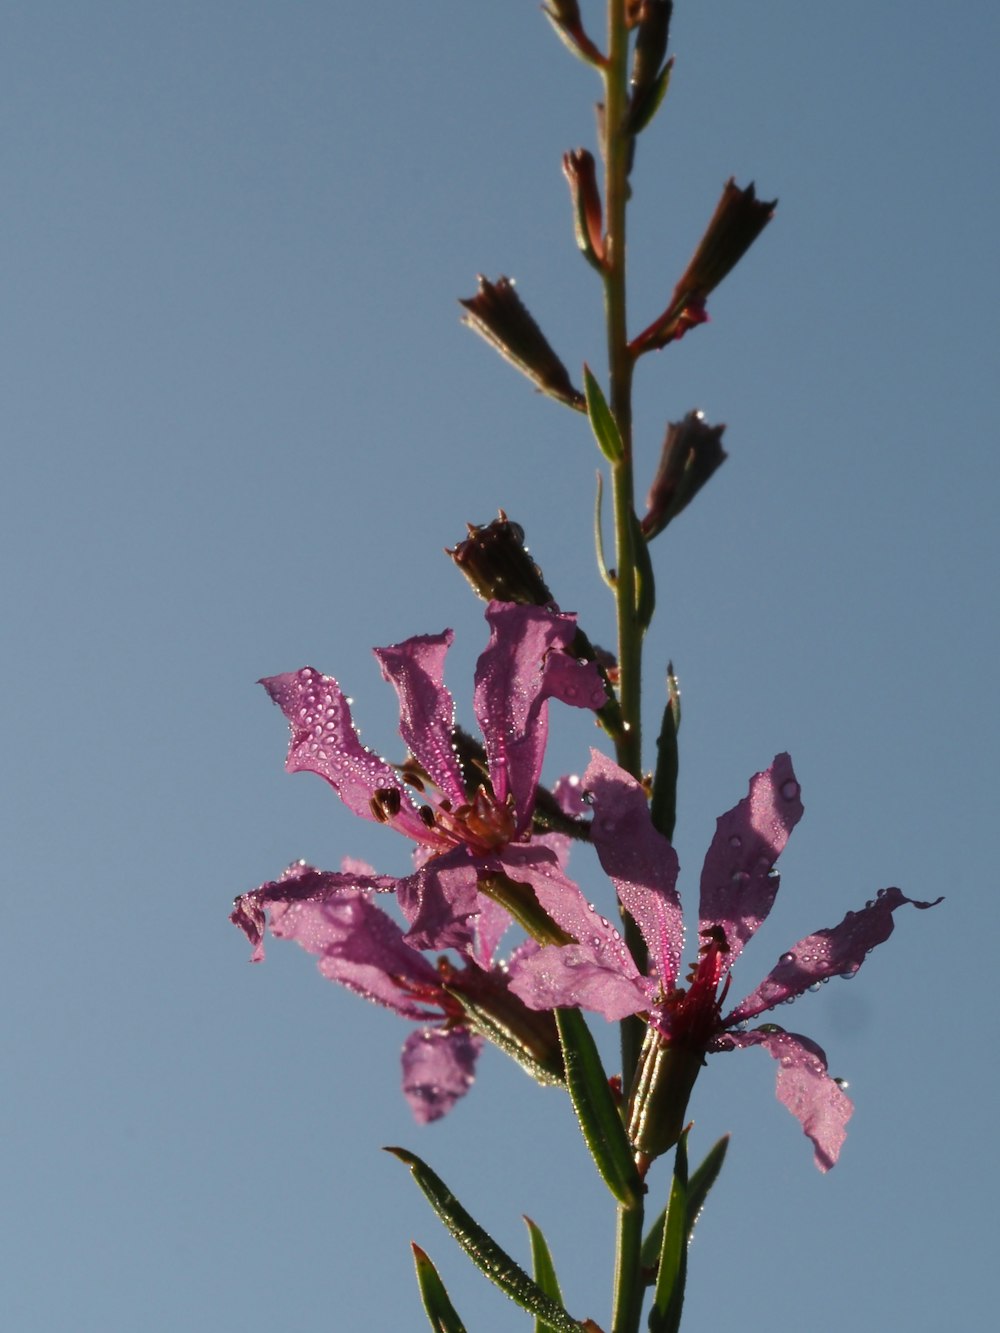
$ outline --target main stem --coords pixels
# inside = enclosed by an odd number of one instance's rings
[[[625,0],[608,0],[608,59],[604,74],[603,154],[605,169],[605,295],[610,401],[623,446],[622,458],[612,466],[616,572],[615,589],[618,636],[619,695],[624,727],[616,746],[618,763],[636,778],[641,778],[641,666],[642,630],[637,613],[637,575],[631,409],[632,359],[628,349],[626,295],[626,210],[628,194],[629,140],[623,129],[627,103],[629,40],[625,19]],[[619,1206],[618,1212],[612,1333],[638,1333],[643,1301],[640,1260],[643,1225],[643,1206],[641,1197],[633,1207]],[[641,1040],[641,1024],[632,1017],[621,1024],[622,1084],[626,1097],[636,1068]],[[626,940],[641,967],[645,946],[633,921],[625,916]]]

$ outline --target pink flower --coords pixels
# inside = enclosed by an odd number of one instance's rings
[[[415,762],[396,769],[362,745],[353,726],[348,702],[336,681],[309,668],[262,681],[288,720],[292,734],[286,769],[316,773],[327,781],[355,815],[390,826],[414,841],[416,870],[402,877],[310,870],[308,874],[270,882],[237,899],[232,919],[247,935],[261,960],[266,907],[323,902],[345,893],[394,891],[410,927],[405,940],[415,949],[459,948],[488,968],[497,942],[510,920],[506,912],[476,890],[481,878],[498,875],[580,896],[560,869],[557,854],[544,838],[530,842],[530,828],[547,736],[547,700],[552,696],[579,707],[598,709],[607,699],[597,666],[574,659],[567,651],[575,632],[575,617],[545,608],[492,602],[485,611],[492,635],[476,669],[474,709],[484,737],[488,776],[476,788],[461,766],[455,744],[454,703],[443,681],[444,660],[453,634],[419,636],[376,652],[384,677],[393,684],[400,702],[400,732]]]
[[[327,978],[419,1025],[405,1041],[402,1052],[403,1092],[417,1121],[425,1124],[444,1116],[471,1087],[482,1040],[468,1025],[467,1006],[497,1017],[523,1056],[539,1065],[555,1060],[559,1042],[551,1015],[531,1012],[509,994],[506,970],[502,967],[482,968],[470,960],[457,968],[441,957],[435,966],[407,943],[401,927],[374,902],[370,890],[342,890],[335,894],[325,893],[325,874],[299,862],[290,867],[281,880],[287,898],[271,903],[270,929],[276,938],[292,940],[319,957],[318,969]],[[372,868],[345,857],[343,873],[365,882],[373,877]]]
[[[583,781],[595,811],[591,832],[603,868],[615,884],[620,901],[636,923],[649,950],[649,975],[642,974],[614,929],[605,921],[566,947],[548,946],[517,962],[510,988],[531,1007],[583,1006],[614,1020],[642,1012],[650,1023],[649,1049],[660,1057],[675,1088],[659,1098],[667,1126],[632,1124],[635,1142],[646,1132],[656,1153],[671,1145],[682,1125],[688,1095],[706,1054],[752,1046],[762,1046],[778,1063],[777,1094],[814,1144],[816,1166],[825,1171],[836,1162],[853,1106],[838,1083],[828,1075],[825,1052],[809,1039],[770,1023],[747,1031],[746,1022],[834,976],[854,976],[869,952],[893,932],[892,912],[907,902],[922,910],[935,904],[908,899],[896,888],[884,889],[859,911],[849,912],[838,926],[807,936],[786,953],[759,986],[728,1012],[724,1012],[734,962],[770,912],[780,881],[772,867],[804,810],[789,755],[778,755],[769,769],[751,778],[748,796],[720,819],[702,871],[699,918],[699,956],[683,985],[679,977],[683,935],[681,908],[676,889],[678,862],[672,846],[652,825],[646,796],[639,783],[596,750]]]

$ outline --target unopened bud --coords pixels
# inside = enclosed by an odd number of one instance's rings
[[[513,281],[502,276],[493,284],[480,274],[479,291],[475,297],[461,300],[460,304],[469,312],[462,321],[492,344],[501,355],[524,374],[544,393],[579,411],[585,411],[584,395],[573,386],[567,370],[550,345],[538,325],[516,293]]]
[[[571,52],[587,63],[597,66],[604,64],[604,57],[585,32],[577,0],[550,0],[541,7],[557,34]]]
[[[468,525],[468,537],[453,548],[445,548],[447,553],[482,599],[541,606],[551,605],[554,600],[539,569],[524,544],[524,530],[501,510],[497,519],[484,526]]]
[[[730,177],[703,237],[675,289],[670,303],[664,312],[629,345],[634,355],[659,348],[682,337],[688,329],[706,321],[705,300],[742,257],[772,217],[777,201],[757,200],[753,183],[744,189],[736,186]]]
[[[684,509],[720,466],[727,456],[720,441],[726,426],[709,426],[701,412],[692,411],[680,422],[669,423],[662,449],[660,461],[647,500],[647,512],[641,523],[643,534],[648,541],[656,536]]]
[[[585,258],[599,271],[603,270],[605,255],[601,201],[597,183],[595,162],[591,153],[584,148],[565,154],[563,158],[563,171],[569,184],[574,215],[574,227],[577,244]]]
[[[672,0],[644,0],[637,13],[636,25],[637,29],[630,80],[631,89],[626,124],[630,133],[636,134],[649,122],[663,98],[670,73],[669,66],[664,64],[668,42],[673,6]]]

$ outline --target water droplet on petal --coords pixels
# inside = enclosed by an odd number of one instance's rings
[[[795,960],[795,955],[791,952],[784,952],[779,958],[779,964],[786,966],[792,964]]]
[[[781,795],[786,800],[794,800],[799,794],[800,788],[798,783],[793,780],[789,780],[781,785]]]
[[[742,846],[742,837],[734,833],[729,839],[729,843],[730,847],[737,849]]]

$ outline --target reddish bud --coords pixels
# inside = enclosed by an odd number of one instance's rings
[[[688,412],[682,422],[669,423],[666,434],[657,471],[647,499],[647,512],[641,524],[643,534],[648,541],[657,535],[685,508],[727,457],[720,441],[726,426],[709,426],[701,412]]]
[[[744,189],[736,186],[730,177],[702,239],[676,287],[668,307],[653,323],[629,344],[634,355],[661,348],[671,341],[678,340],[690,328],[708,319],[704,306],[706,298],[739,261],[772,217],[776,202],[757,200],[753,183]]]
[[[538,325],[516,293],[513,281],[502,276],[493,284],[480,274],[477,296],[459,301],[468,313],[462,321],[485,338],[507,360],[531,380],[544,393],[579,411],[585,411],[585,396],[572,384],[567,370],[550,345]]]
[[[563,159],[563,171],[569,185],[574,214],[574,227],[577,244],[586,259],[598,270],[603,270],[605,254],[603,231],[602,206],[597,183],[595,162],[591,153],[584,148],[565,153]]]

